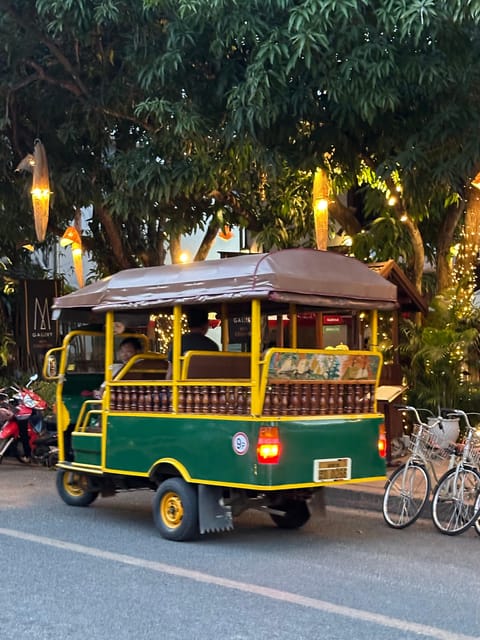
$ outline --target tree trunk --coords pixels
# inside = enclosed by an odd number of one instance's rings
[[[451,278],[450,251],[454,241],[454,233],[463,212],[463,203],[460,202],[449,206],[440,226],[437,242],[437,261],[436,263],[437,293],[440,293],[451,286]]]
[[[112,218],[109,212],[103,205],[95,206],[95,214],[99,220],[102,226],[104,231],[107,236],[111,246],[113,255],[117,263],[120,270],[135,267],[136,265],[129,255],[125,252],[120,231],[118,227]]]
[[[470,187],[467,196],[466,210],[461,240],[460,248],[455,260],[452,279],[457,289],[456,296],[461,308],[465,310],[470,309],[471,299],[476,287],[476,270],[480,240],[480,192],[475,188]]]
[[[172,233],[170,235],[170,241],[169,245],[170,251],[170,255],[172,264],[177,264],[181,262],[180,260],[181,250],[181,245],[180,236]]]
[[[362,227],[360,222],[356,217],[356,209],[345,205],[337,197],[334,202],[329,204],[329,213],[333,219],[337,222],[347,235],[354,236],[361,231]]]
[[[413,283],[418,292],[422,295],[422,280],[425,262],[425,254],[423,240],[417,225],[408,215],[404,223],[412,243],[413,253]]]
[[[212,220],[209,225],[204,236],[195,256],[193,261],[201,261],[207,259],[209,253],[216,239],[219,227],[217,221]]]

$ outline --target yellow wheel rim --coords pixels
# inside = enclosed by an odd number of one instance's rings
[[[181,499],[177,493],[171,491],[165,493],[161,500],[160,507],[160,514],[163,521],[169,528],[175,528],[181,525],[184,513],[183,505]]]
[[[78,497],[84,495],[85,490],[82,486],[82,477],[78,474],[66,473],[63,479],[63,483],[65,491],[70,495],[74,497]]]

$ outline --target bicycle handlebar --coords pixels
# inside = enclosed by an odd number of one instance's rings
[[[398,404],[394,404],[393,407],[399,410],[406,411],[410,411],[414,416],[416,423],[429,430],[435,427],[439,426],[443,431],[441,420],[442,422],[442,416],[435,416],[430,410],[421,408],[419,409],[411,405]],[[419,411],[425,411],[429,413],[429,418],[432,422],[427,422],[420,417]]]

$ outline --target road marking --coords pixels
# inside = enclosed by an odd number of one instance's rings
[[[191,580],[260,596],[285,603],[292,604],[350,618],[439,640],[478,640],[478,636],[469,636],[447,631],[439,628],[412,622],[346,606],[338,605],[330,602],[276,589],[219,577],[210,574],[131,556],[102,550],[96,548],[52,538],[30,534],[12,529],[0,528],[0,535],[6,536],[93,557],[98,559],[107,560]]]

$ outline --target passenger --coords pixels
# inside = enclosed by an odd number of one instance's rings
[[[124,366],[133,356],[143,352],[143,347],[141,342],[138,338],[132,337],[125,338],[120,344],[117,354],[119,362],[114,364],[112,370],[112,377],[116,376]]]
[[[199,308],[190,310],[187,314],[187,319],[189,328],[189,332],[183,335],[181,339],[181,353],[182,357],[188,351],[196,350],[203,351],[220,351],[216,342],[205,335],[209,328],[208,311]],[[168,367],[166,379],[171,379],[172,375],[173,345],[171,345],[168,351],[167,357],[168,363]]]
[[[142,353],[143,349],[142,343],[138,338],[132,337],[127,337],[120,343],[117,354],[118,362],[114,363],[112,367],[112,378],[114,379],[119,373],[130,359],[135,355]],[[105,387],[105,381],[99,389],[93,391],[93,397],[98,400],[102,397]]]

